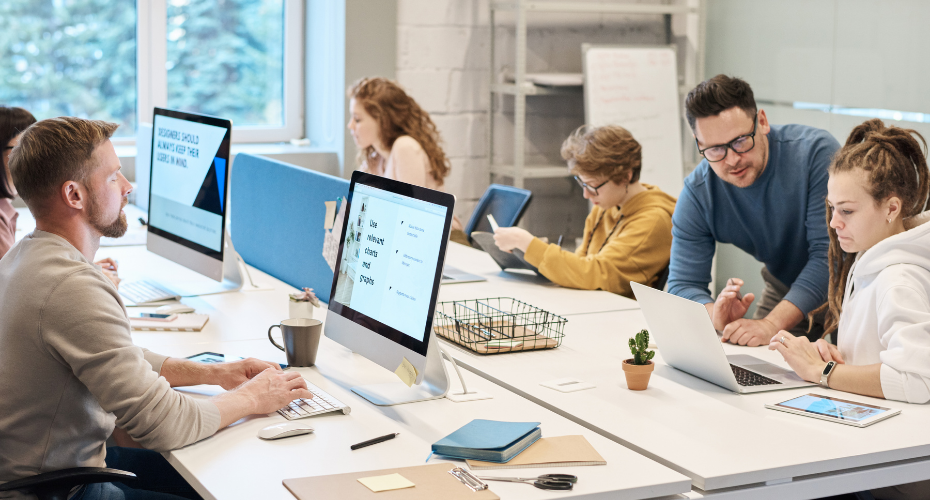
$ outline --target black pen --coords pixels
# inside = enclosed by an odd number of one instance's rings
[[[388,440],[393,439],[400,434],[399,432],[386,435],[369,440],[358,443],[350,446],[350,450],[355,450],[383,442]]]

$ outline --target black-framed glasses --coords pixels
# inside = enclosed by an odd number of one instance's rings
[[[753,122],[753,127],[750,134],[740,136],[725,144],[711,146],[702,150],[695,137],[695,142],[699,152],[709,162],[718,162],[724,160],[730,149],[739,154],[745,153],[753,149],[754,145],[754,137],[756,133],[757,120],[758,112],[754,115]]]
[[[2,149],[4,150],[8,150],[8,149],[10,150],[14,148],[16,146],[6,146]]]
[[[598,195],[598,189],[602,187],[607,184],[610,180],[605,181],[597,186],[592,186],[588,184],[581,180],[578,176],[574,176],[575,181],[584,189],[585,189],[592,193],[596,196]]]

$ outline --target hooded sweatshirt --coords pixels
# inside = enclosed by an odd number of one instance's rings
[[[930,224],[925,224],[886,239],[859,255],[849,273],[838,330],[838,347],[848,365],[867,365],[881,363],[880,375],[882,390],[886,399],[918,403],[930,402]]]
[[[574,253],[565,251],[555,244],[547,244],[537,238],[533,239],[525,253],[525,260],[539,269],[540,273],[555,283],[566,287],[591,290],[600,289],[633,298],[630,281],[652,286],[656,282],[657,276],[669,263],[672,238],[672,226],[671,219],[676,203],[675,199],[654,186],[643,184],[647,190],[633,197],[621,207],[602,208],[596,205],[586,219],[583,244]]]

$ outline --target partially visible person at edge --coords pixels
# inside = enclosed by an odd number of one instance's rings
[[[442,140],[435,125],[426,111],[396,83],[386,78],[372,77],[359,80],[348,90],[350,119],[347,126],[358,149],[357,168],[361,171],[440,191],[451,169],[449,161],[440,145]],[[461,222],[455,217],[452,224],[452,239],[468,245]]]
[[[926,146],[924,139],[914,130],[886,126],[880,119],[872,119],[856,127],[830,166],[827,203],[830,245],[829,254],[830,277],[827,302],[816,311],[826,311],[825,332],[839,331],[837,346],[818,339],[813,345],[808,339],[781,331],[772,338],[768,348],[778,350],[799,376],[811,382],[822,383],[824,378],[829,388],[862,395],[920,404],[930,402],[930,223],[906,231],[905,220],[925,210],[930,190],[930,170],[918,139]],[[876,499],[930,499],[930,480],[871,491]]]
[[[15,242],[16,223],[19,215],[13,206],[12,201],[18,194],[13,183],[9,168],[9,159],[11,151],[17,145],[22,134],[29,126],[36,122],[35,117],[28,111],[23,108],[0,106],[0,144],[3,144],[2,167],[0,174],[0,259],[8,252]],[[106,258],[95,262],[118,288],[120,281],[117,262],[110,258]]]
[[[36,230],[19,241],[0,262],[0,402],[0,482],[12,481],[41,473],[76,467],[110,467],[135,473],[141,480],[136,487],[113,482],[88,485],[75,495],[75,499],[128,498],[171,499],[200,497],[159,453],[199,441],[245,416],[273,412],[297,398],[313,397],[299,373],[284,373],[277,364],[251,358],[231,363],[205,364],[156,354],[133,345],[126,310],[114,285],[91,262],[102,236],[119,237],[128,229],[124,208],[131,186],[120,171],[121,165],[110,139],[118,125],[102,121],[63,117],[40,121],[26,130],[11,157],[10,169],[18,191],[36,219]],[[216,383],[228,391],[207,399],[192,398],[171,387]],[[106,447],[106,441],[117,426],[146,449]]]
[[[824,201],[827,189],[827,169],[839,143],[826,131],[802,125],[770,125],[764,110],[758,109],[750,86],[744,80],[718,75],[691,89],[685,100],[686,115],[698,148],[704,159],[686,179],[673,218],[673,238],[668,286],[671,293],[704,304],[716,329],[723,332],[722,341],[749,346],[767,345],[774,334],[781,330],[818,339],[823,333],[822,319],[816,317],[812,326],[805,317],[826,300],[829,275],[827,264],[828,237],[824,220]],[[709,290],[712,262],[717,242],[733,244],[765,264],[761,271],[766,286],[752,318],[743,318],[755,298],[753,293],[740,294],[744,280],[732,276],[714,301]]]
[[[494,235],[498,247],[505,251],[522,250],[526,260],[552,281],[562,286],[580,289],[601,289],[633,298],[630,281],[653,286],[668,263],[672,238],[672,216],[676,200],[655,186],[640,183],[641,159],[641,146],[626,129],[618,126],[605,126],[597,128],[580,127],[563,143],[561,152],[576,180],[582,187],[583,196],[594,204],[585,222],[583,242],[574,253],[562,250],[557,244],[547,244],[520,227],[498,228]]]

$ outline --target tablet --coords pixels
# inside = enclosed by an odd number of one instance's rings
[[[765,408],[782,411],[859,427],[865,427],[901,413],[901,410],[850,401],[811,393],[772,405],[766,403]]]

